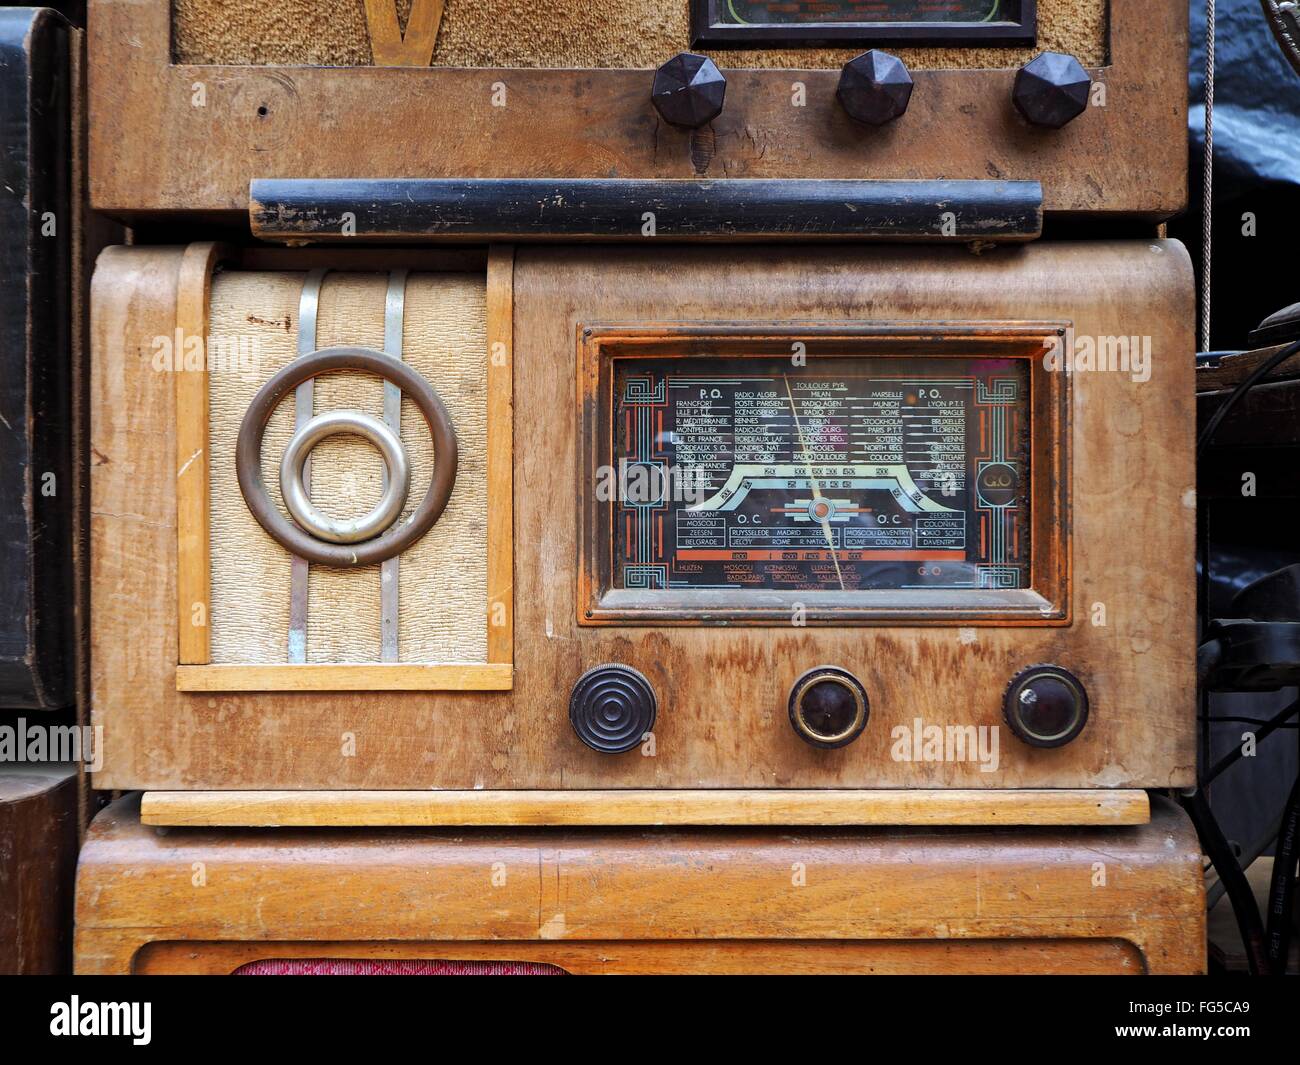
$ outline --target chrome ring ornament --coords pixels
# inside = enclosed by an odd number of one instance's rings
[[[410,486],[410,467],[405,450],[398,436],[382,421],[362,412],[346,410],[336,410],[313,417],[296,431],[284,450],[280,470],[280,486],[287,509],[300,526],[319,539],[342,544],[361,542],[380,535],[399,517],[405,505]],[[359,436],[371,443],[380,452],[388,471],[385,488],[380,500],[370,512],[357,519],[334,519],[325,514],[311,502],[304,484],[303,467],[313,448],[328,437],[342,434]]]
[[[267,533],[293,555],[319,565],[348,568],[371,565],[398,556],[428,532],[444,512],[455,484],[457,469],[457,437],[447,409],[426,379],[409,365],[382,352],[362,348],[340,347],[323,349],[300,357],[274,374],[257,393],[246,412],[236,441],[236,470],[239,486],[249,511]],[[262,479],[261,446],[266,427],[279,402],[300,385],[319,375],[347,369],[374,374],[397,385],[417,406],[433,439],[435,460],[429,488],[408,519],[393,523],[384,533],[356,543],[335,543],[326,541],[289,520],[271,500]],[[305,463],[309,449],[304,447],[301,453]]]

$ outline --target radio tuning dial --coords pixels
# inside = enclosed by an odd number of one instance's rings
[[[846,670],[833,666],[821,666],[808,671],[798,678],[792,687],[789,698],[789,718],[794,731],[804,742],[821,749],[834,749],[846,746],[857,738],[866,726],[869,715],[869,702],[865,688],[855,676]]]

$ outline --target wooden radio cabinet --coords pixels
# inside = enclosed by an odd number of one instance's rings
[[[100,256],[92,291],[92,711],[104,737],[99,789],[144,791],[101,814],[83,852],[76,962],[83,972],[335,971],[353,963],[538,966],[574,972],[1197,972],[1204,966],[1200,856],[1186,819],[1154,790],[1195,784],[1193,288],[1189,257],[1158,225],[1185,205],[1187,9],[1179,0],[984,0],[937,6],[638,0],[618,5],[437,0],[91,0],[89,179],[94,206],[138,227],[136,241]]]
[[[963,248],[496,247],[486,252],[120,248],[101,257],[94,286],[94,705],[106,746],[98,787],[172,790],[321,789],[1125,789],[1189,785],[1193,767],[1191,305],[1187,257],[1175,242],[1008,245],[976,256]],[[235,455],[259,393],[300,351],[299,300],[310,271],[327,262],[315,328],[320,345],[380,346],[390,269],[408,267],[406,357],[443,393],[462,446],[454,489],[428,540],[401,554],[393,647],[381,648],[381,564],[313,564],[295,623],[291,550],[258,523]],[[846,671],[865,688],[861,735],[838,747],[791,725],[790,695],[802,675],[823,665]],[[1043,742],[1006,715],[1008,685],[1027,669],[1050,662],[1066,674],[1047,683],[1042,710],[1065,684],[1081,687],[1076,733]],[[379,494],[382,468],[361,443],[320,459],[317,502],[335,515]],[[635,464],[693,466],[709,486],[693,503],[600,496]],[[631,668],[636,679],[602,678],[632,734],[615,744],[574,708],[579,677],[609,662]],[[430,455],[425,423],[409,396],[401,429],[413,468],[407,518],[445,455]],[[262,440],[262,484],[271,486],[291,429],[292,393],[285,387]],[[344,402],[380,411],[380,381],[354,382],[319,378],[317,412]],[[1084,365],[1086,345],[1117,336],[1133,349],[1132,367]],[[726,391],[711,423],[679,377]],[[209,338],[209,362],[162,364],[192,336]],[[931,726],[970,738],[966,753],[928,749]],[[746,465],[755,432],[769,434],[765,466]],[[222,365],[240,334],[254,360]],[[719,412],[733,437],[713,440]]]

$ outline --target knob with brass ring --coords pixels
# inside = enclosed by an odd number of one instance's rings
[[[447,506],[455,482],[458,458],[456,434],[446,407],[426,379],[410,365],[384,353],[366,348],[334,347],[301,356],[278,371],[260,389],[246,411],[236,442],[236,469],[240,490],[250,511],[266,532],[290,553],[311,562],[343,569],[378,563],[397,556],[421,538],[435,524]],[[262,477],[261,450],[267,424],[282,400],[302,383],[323,374],[343,370],[370,372],[398,386],[417,406],[431,434],[435,456],[434,468],[427,492],[406,522],[389,524],[387,531],[361,542],[329,542],[290,522],[272,502]],[[390,488],[400,472],[390,466]],[[393,500],[385,498],[380,507],[390,510]]]
[[[854,741],[865,729],[869,716],[869,701],[865,688],[851,672],[835,666],[820,666],[806,672],[797,679],[791,689],[788,706],[790,723],[798,736],[812,746],[822,749],[835,749],[843,747]]]
[[[1059,748],[1073,741],[1084,731],[1089,717],[1089,702],[1085,686],[1073,673],[1059,666],[1048,664],[1040,664],[1023,669],[1014,676],[1003,695],[1003,716],[1014,734],[1027,745],[1040,748]]]

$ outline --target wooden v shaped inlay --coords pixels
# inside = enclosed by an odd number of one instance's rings
[[[365,10],[371,41],[373,63],[377,66],[428,66],[431,61],[444,10],[444,0],[414,0],[404,36],[400,30],[395,0],[365,0]]]

